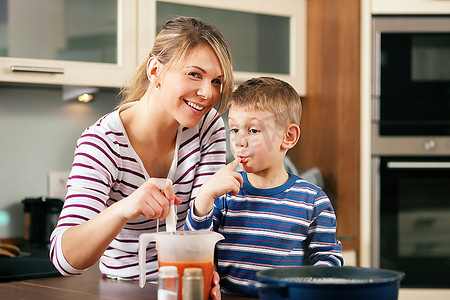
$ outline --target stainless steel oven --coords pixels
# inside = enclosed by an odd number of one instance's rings
[[[372,42],[373,47],[372,144],[372,205],[373,213],[372,242],[372,266],[404,271],[406,275],[400,286],[404,288],[450,288],[450,191],[450,16],[374,16]]]
[[[400,270],[407,274],[402,282],[402,287],[420,288],[450,288],[450,157],[432,156],[381,156],[373,159],[374,167],[378,172],[377,181],[375,185],[377,193],[374,203],[375,220],[374,233],[377,237],[375,241],[376,265],[382,268]]]
[[[375,70],[374,90],[374,119],[379,123],[378,132],[379,136],[419,136],[426,135],[443,136],[450,135],[450,16],[402,16],[379,16],[373,18],[373,37],[374,53],[373,70]]]

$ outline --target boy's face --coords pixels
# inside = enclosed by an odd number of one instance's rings
[[[285,153],[282,149],[281,146],[284,135],[284,130],[276,125],[273,114],[267,111],[257,110],[250,110],[238,109],[231,107],[229,111],[230,141],[231,150],[235,158],[239,158],[241,168],[248,173],[257,173],[267,171],[271,168],[278,168],[283,165],[283,161]]]

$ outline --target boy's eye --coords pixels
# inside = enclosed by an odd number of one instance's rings
[[[260,132],[259,130],[252,128],[250,130],[249,128],[249,133],[252,134],[256,134]]]
[[[239,130],[236,128],[231,128],[230,131],[232,133],[237,134]]]

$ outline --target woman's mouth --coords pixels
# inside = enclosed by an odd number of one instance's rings
[[[184,99],[183,100],[186,104],[192,108],[197,111],[201,111],[206,107],[202,106],[201,106],[197,104]]]

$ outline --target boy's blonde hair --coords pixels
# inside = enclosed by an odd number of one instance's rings
[[[294,88],[286,82],[272,77],[260,77],[248,80],[243,83],[233,92],[231,97],[228,102],[228,109],[232,107],[247,110],[261,110],[273,113],[277,126],[284,127],[292,123],[300,126],[302,107],[300,97]]]
[[[150,57],[156,57],[165,67],[165,69],[175,67],[182,62],[189,55],[190,51],[198,47],[205,46],[211,47],[219,59],[224,76],[221,88],[221,95],[218,104],[219,112],[225,106],[224,102],[230,97],[234,83],[232,69],[231,51],[225,39],[216,27],[198,18],[190,17],[177,17],[177,18],[167,21],[156,37],[153,48],[148,56],[141,63],[133,75],[128,85],[121,90],[124,99],[119,106],[129,102],[140,100],[147,90],[150,83],[147,76],[147,63]]]

